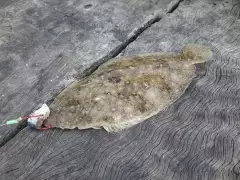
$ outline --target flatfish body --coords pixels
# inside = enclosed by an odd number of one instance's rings
[[[44,122],[45,126],[50,124],[54,127],[65,129],[71,129],[76,128],[81,129],[96,128],[94,129],[103,128],[107,131],[118,131],[132,126],[145,120],[168,107],[172,103],[182,95],[195,76],[195,64],[204,62],[212,57],[212,52],[209,47],[193,44],[189,44],[184,47],[182,54],[179,55],[171,53],[161,53],[133,56],[135,57],[122,57],[113,59],[102,65],[93,73],[84,79],[73,83],[61,93],[58,95],[50,106],[51,112],[50,117]]]

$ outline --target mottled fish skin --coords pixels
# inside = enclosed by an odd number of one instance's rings
[[[195,76],[195,63],[202,63],[211,58],[212,53],[209,47],[193,44],[189,44],[184,47],[182,54],[178,55],[169,53],[142,55],[131,57],[122,57],[113,59],[102,65],[90,76],[80,81],[75,82],[56,97],[54,101],[50,106],[51,114],[45,124],[52,124],[52,126],[64,129],[71,129],[75,128],[84,129],[93,128],[97,129],[102,127],[107,131],[118,131],[130,127],[143,121],[168,107],[173,102],[182,95]]]

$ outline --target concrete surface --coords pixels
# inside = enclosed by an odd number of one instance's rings
[[[1,114],[4,118],[11,117],[17,113],[24,113],[29,111],[41,102],[52,98],[54,93],[49,90],[55,88],[57,93],[74,79],[74,75],[84,73],[84,68],[90,67],[90,72],[99,64],[113,56],[130,55],[149,52],[166,51],[172,51],[179,52],[185,43],[198,43],[213,46],[214,57],[205,64],[197,65],[197,75],[182,97],[165,111],[160,113],[146,121],[119,133],[108,133],[103,130],[77,130],[65,131],[56,129],[43,132],[32,130],[27,127],[18,129],[14,127],[7,130],[2,130],[2,146],[0,150],[0,170],[1,178],[5,180],[56,179],[91,179],[95,180],[118,179],[199,180],[238,180],[240,176],[240,112],[239,108],[240,92],[240,63],[239,58],[240,50],[240,23],[236,1],[220,0],[188,0],[181,2],[179,6],[162,1],[156,4],[152,1],[114,1],[92,1],[93,7],[97,4],[99,9],[90,8],[89,1],[69,5],[52,0],[42,5],[41,1],[29,1],[30,13],[25,6],[17,3],[2,9],[5,11],[15,11],[16,17],[11,19],[6,22],[13,22],[14,31],[8,30],[6,26],[0,28],[7,40],[0,47],[0,72],[7,75],[1,75],[0,93],[8,96],[1,99]],[[38,27],[31,25],[25,26],[29,20]],[[109,17],[111,22],[104,24]],[[153,12],[159,12],[149,18]],[[88,23],[80,17],[86,17]],[[110,31],[117,25],[117,30]],[[24,9],[18,13],[16,9]],[[31,15],[25,15],[28,11]],[[72,16],[71,13],[78,12]],[[87,5],[87,10],[83,7]]]

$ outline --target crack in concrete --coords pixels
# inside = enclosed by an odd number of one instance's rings
[[[81,75],[79,75],[75,78],[80,79],[90,75],[91,74],[96,70],[97,70],[99,66],[111,59],[119,55],[122,51],[126,49],[128,45],[135,41],[143,32],[149,28],[154,24],[158,22],[162,19],[162,16],[158,15],[154,15],[156,16],[154,17],[148,21],[141,27],[136,30],[132,36],[131,36],[121,44],[108,53],[107,55],[100,59],[95,63],[81,73]],[[172,6],[167,12],[166,14],[170,14],[174,12],[178,7],[183,0],[180,0]]]
[[[133,35],[132,35],[122,43],[111,51],[105,56],[97,61],[97,62],[93,64],[88,68],[82,72],[81,73],[81,74],[76,76],[77,79],[80,79],[90,75],[91,74],[101,65],[111,59],[119,55],[122,51],[126,49],[128,45],[135,41],[142,33],[148,29],[154,24],[158,22],[164,17],[158,14],[145,23],[134,32]],[[27,127],[27,123],[25,122],[23,122],[18,124],[15,130],[8,130],[10,131],[8,135],[6,135],[0,144],[0,148],[2,147],[9,141],[13,138],[22,130],[26,127]],[[165,15],[173,13],[179,6],[181,2],[185,1],[183,0],[179,0],[167,11]],[[54,97],[49,101],[46,103],[49,104],[53,101]]]

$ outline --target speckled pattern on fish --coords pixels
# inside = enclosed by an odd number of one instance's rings
[[[93,128],[98,129],[102,127],[107,131],[118,131],[132,126],[145,120],[168,107],[172,103],[182,95],[195,76],[195,64],[204,62],[212,57],[212,52],[209,47],[193,44],[189,44],[184,47],[182,54],[178,55],[173,53],[160,53],[141,55],[130,57],[122,57],[113,59],[102,65],[91,75],[82,80],[75,82],[58,95],[50,106],[51,114],[45,124],[52,124],[52,126],[64,129],[71,129],[75,128],[84,129]]]

